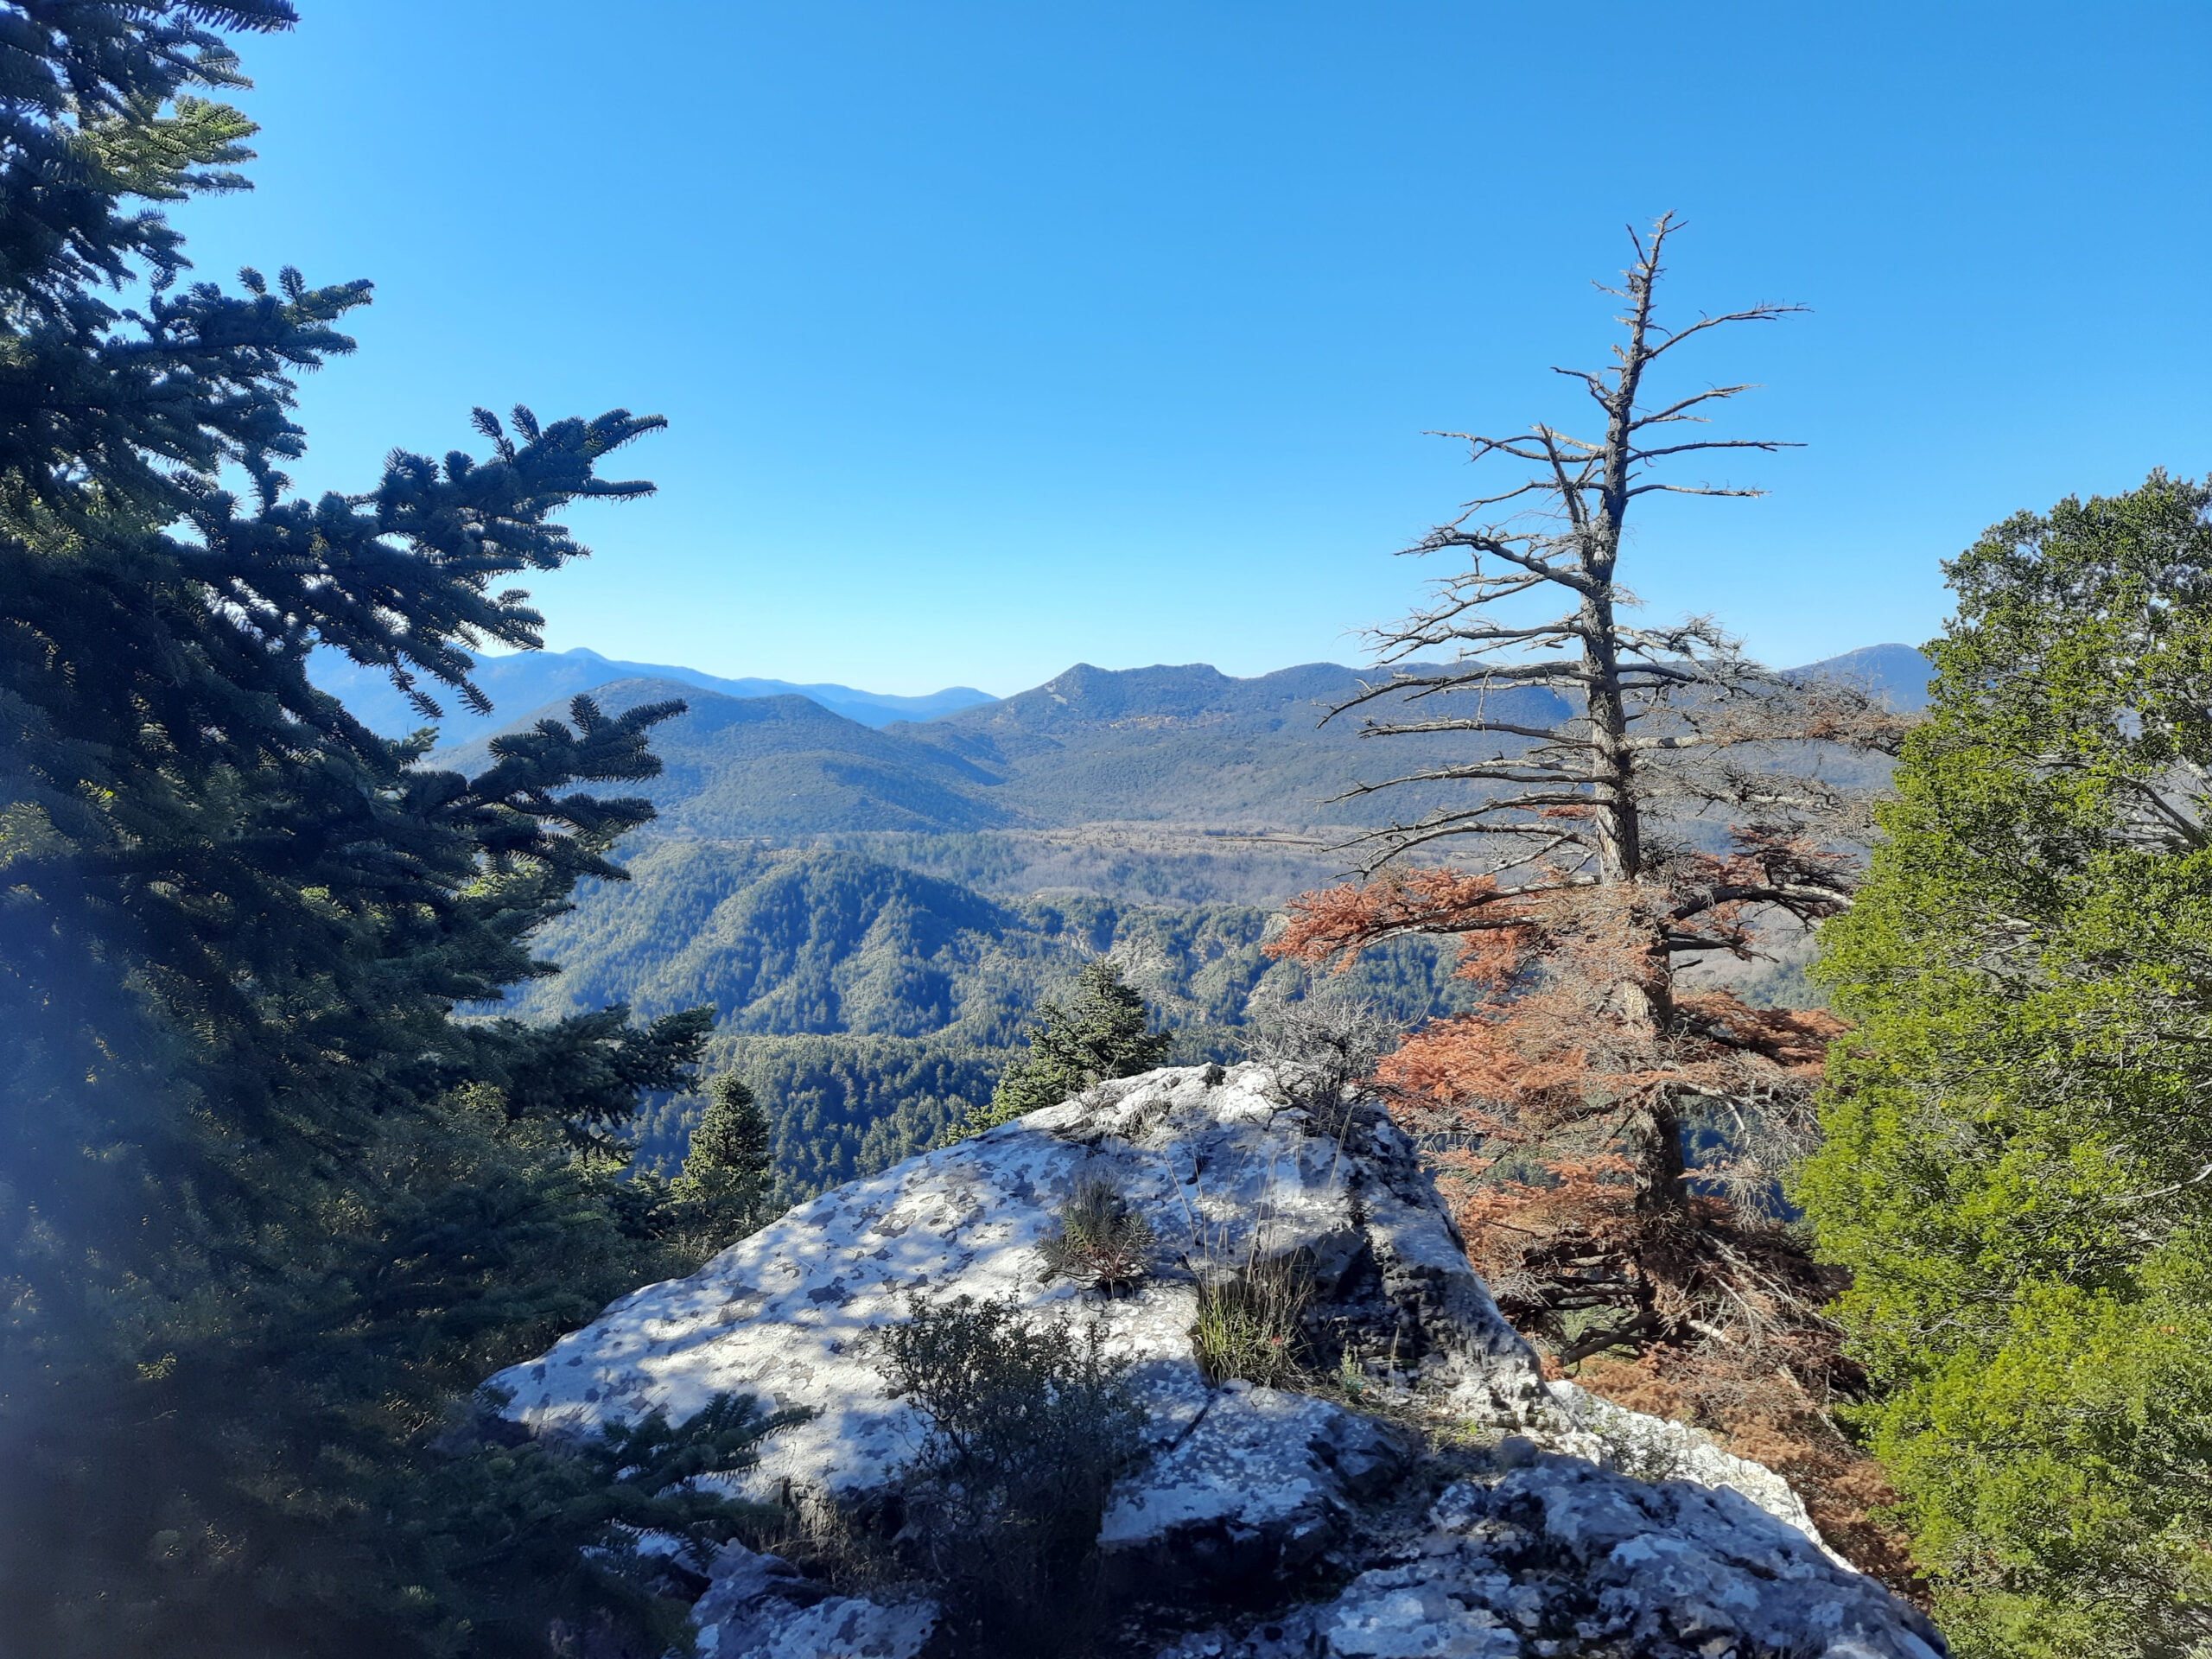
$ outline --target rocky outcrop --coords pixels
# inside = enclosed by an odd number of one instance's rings
[[[723,1547],[714,1561],[709,1586],[692,1609],[700,1648],[706,1659],[917,1659],[938,1625],[938,1609],[931,1601],[914,1599],[884,1605],[862,1597],[836,1595],[803,1576],[779,1557],[763,1554],[734,1542]]]
[[[868,1334],[927,1297],[1011,1298],[1039,1313],[1080,1318],[1125,1362],[1147,1412],[1148,1456],[1116,1490],[1099,1539],[1106,1582],[1119,1601],[1147,1609],[1125,1635],[1129,1651],[1311,1656],[1597,1652],[1919,1659],[1942,1648],[1916,1616],[1827,1555],[1785,1484],[1679,1428],[1545,1387],[1535,1356],[1499,1317],[1411,1143],[1378,1109],[1307,1102],[1299,1076],[1255,1065],[1165,1070],[1118,1083],[812,1200],[683,1280],[643,1288],[540,1357],[492,1378],[509,1414],[539,1433],[567,1435],[663,1408],[679,1421],[726,1391],[816,1414],[768,1441],[747,1491],[861,1516],[883,1510],[926,1427],[914,1408],[887,1394]],[[926,1601],[876,1605],[732,1547],[695,1615],[716,1659],[918,1652],[937,1615]],[[1199,1285],[1251,1261],[1294,1255],[1312,1276],[1307,1357],[1331,1373],[1348,1365],[1358,1387],[1302,1393],[1206,1381],[1192,1350]],[[1039,1247],[1079,1183],[1102,1179],[1153,1223],[1157,1243],[1148,1277],[1110,1298],[1046,1278]],[[1185,1639],[1174,1632],[1212,1626],[1224,1601],[1281,1609],[1304,1608]],[[1468,1426],[1526,1454],[1471,1452]],[[1450,1469],[1423,1426],[1452,1425]]]
[[[1323,1399],[1230,1381],[1217,1393],[1187,1433],[1154,1456],[1141,1475],[1123,1483],[1101,1527],[1100,1543],[1109,1584],[1118,1592],[1155,1596],[1175,1588],[1214,1592],[1292,1577],[1344,1541],[1358,1503],[1376,1497],[1411,1461],[1408,1446],[1373,1420]]]
[[[866,1333],[906,1314],[915,1295],[1003,1297],[1096,1322],[1108,1351],[1128,1360],[1147,1413],[1158,1484],[1133,1489],[1109,1518],[1113,1549],[1152,1560],[1209,1552],[1268,1571],[1307,1560],[1337,1537],[1346,1507],[1384,1456],[1371,1424],[1340,1406],[1298,1395],[1274,1402],[1207,1387],[1189,1340],[1200,1276],[1250,1259],[1303,1251],[1317,1278],[1310,1338],[1332,1365],[1347,1351],[1471,1416],[1516,1421],[1547,1402],[1536,1358],[1496,1312],[1406,1136],[1375,1111],[1325,1122],[1274,1071],[1249,1065],[1168,1070],[1097,1087],[1081,1098],[823,1195],[726,1252],[690,1278],[642,1288],[538,1359],[497,1375],[510,1414],[537,1431],[575,1432],[662,1408],[680,1421],[728,1390],[817,1414],[772,1440],[748,1484],[757,1496],[822,1497],[849,1508],[883,1491],[918,1443],[923,1425],[912,1407],[887,1396]],[[1130,1293],[1106,1300],[1044,1278],[1037,1247],[1079,1181],[1104,1179],[1153,1221],[1159,1239],[1154,1275]]]
[[[1191,1635],[1158,1650],[1161,1659],[1529,1659],[1587,1653],[1674,1659],[1935,1659],[1947,1649],[1928,1621],[1733,1491],[1681,1481],[1648,1482],[1524,1445],[1516,1468],[1489,1479],[1461,1479],[1446,1487],[1410,1535],[1371,1544],[1367,1566],[1338,1593],[1298,1609]]]

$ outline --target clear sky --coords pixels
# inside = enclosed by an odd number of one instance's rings
[[[2212,465],[2203,352],[2212,249],[2212,3],[1496,5],[1471,0],[1351,4],[1246,0],[810,1],[304,0],[295,35],[243,42],[261,135],[255,194],[190,205],[179,217],[203,276],[247,263],[378,283],[356,355],[308,383],[306,486],[364,488],[385,450],[470,445],[469,406],[528,402],[546,417],[622,405],[671,417],[624,469],[661,485],[652,501],[579,516],[596,558],[536,584],[551,644],[708,670],[915,694],[957,682],[1007,694],[1070,665],[1205,661],[1239,675],[1359,652],[1354,630],[1403,611],[1425,572],[1389,555],[1473,491],[1461,450],[1422,432],[1585,420],[1551,364],[1599,365],[1610,336],[1608,302],[1587,285],[1624,263],[1624,225],[1671,208],[1688,219],[1665,297],[1681,312],[1794,300],[1811,315],[1722,338],[1677,383],[1755,379],[1735,431],[1809,445],[1727,467],[1764,500],[1682,504],[1646,515],[1623,573],[1658,615],[1713,611],[1778,664],[1936,632],[1946,610],[1937,562],[2014,510]]]

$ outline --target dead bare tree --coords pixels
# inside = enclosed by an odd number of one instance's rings
[[[1797,680],[1753,664],[1709,616],[1652,627],[1630,620],[1640,603],[1620,579],[1624,531],[1634,504],[1654,493],[1748,498],[1758,490],[1666,475],[1696,458],[1784,448],[1779,440],[1709,435],[1704,427],[1715,408],[1751,388],[1732,384],[1653,399],[1653,372],[1687,344],[1723,327],[1777,321],[1798,308],[1764,304],[1669,327],[1655,308],[1673,216],[1638,236],[1618,296],[1624,334],[1604,371],[1559,370],[1583,385],[1602,419],[1598,435],[1580,438],[1546,423],[1515,437],[1459,434],[1475,462],[1520,461],[1529,475],[1470,502],[1408,552],[1465,555],[1465,567],[1435,583],[1433,603],[1373,635],[1377,664],[1392,668],[1329,716],[1359,719],[1363,737],[1465,734],[1467,759],[1357,785],[1339,799],[1418,784],[1465,785],[1465,798],[1358,838],[1358,881],[1299,899],[1276,951],[1319,963],[1409,932],[1460,936],[1463,973],[1492,993],[1473,1014],[1425,1027],[1382,1064],[1381,1075],[1414,1126],[1446,1131],[1470,1171],[1491,1167],[1501,1147],[1555,1161],[1541,1229],[1502,1270],[1529,1284],[1532,1318],[1610,1306],[1621,1316],[1561,1341],[1583,1354],[1733,1325],[1751,1331],[1805,1303],[1720,1177],[1754,1185],[1805,1129],[1805,1105],[1834,1022],[1818,1014],[1747,1007],[1727,993],[1679,988],[1675,964],[1718,953],[1755,954],[1761,916],[1778,912],[1810,925],[1848,906],[1854,864],[1839,843],[1866,823],[1865,792],[1823,775],[1824,757],[1845,751],[1893,753],[1911,722],[1851,685]],[[1681,1148],[1684,1113],[1695,1105],[1734,1123],[1738,1166],[1689,1178]],[[1459,855],[1450,867],[1410,868],[1410,855],[1443,842]],[[1467,1220],[1510,1228],[1493,1193],[1469,1205]]]
[[[1721,326],[1776,321],[1803,308],[1766,303],[1669,328],[1654,314],[1664,245],[1680,226],[1669,214],[1632,239],[1637,255],[1621,288],[1596,285],[1626,302],[1610,370],[1554,370],[1582,385],[1604,418],[1602,438],[1584,440],[1541,423],[1522,436],[1440,434],[1467,442],[1471,463],[1502,457],[1533,466],[1533,477],[1470,502],[1406,553],[1465,552],[1468,568],[1437,582],[1437,603],[1370,635],[1378,665],[1395,665],[1442,649],[1455,658],[1450,668],[1397,671],[1332,711],[1331,719],[1364,709],[1363,737],[1464,733],[1502,739],[1488,755],[1357,786],[1339,799],[1411,784],[1448,781],[1493,785],[1468,803],[1363,837],[1365,874],[1428,842],[1476,835],[1516,844],[1491,867],[1498,872],[1566,861],[1574,881],[1618,883],[1643,880],[1669,850],[1647,847],[1647,815],[1662,804],[1736,807],[1808,828],[1853,829],[1864,821],[1850,796],[1809,771],[1793,776],[1758,764],[1788,744],[1821,743],[1892,751],[1908,722],[1847,683],[1794,681],[1750,661],[1709,616],[1648,628],[1624,619],[1641,604],[1618,578],[1624,531],[1632,505],[1654,493],[1751,499],[1759,489],[1659,478],[1660,466],[1694,455],[1798,447],[1779,440],[1694,435],[1713,406],[1755,388],[1717,385],[1653,406],[1645,404],[1645,378],[1669,353]],[[1817,907],[1843,895],[1783,879],[1758,893],[1712,896]],[[1530,622],[1501,614],[1508,602],[1548,590],[1567,596],[1565,613]],[[1503,692],[1548,691],[1569,704],[1566,718],[1532,723],[1528,697],[1494,709]],[[1385,702],[1414,708],[1412,715],[1372,714]],[[1486,516],[1519,503],[1525,509],[1500,521]]]

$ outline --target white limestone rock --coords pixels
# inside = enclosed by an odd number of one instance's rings
[[[1764,1465],[1728,1453],[1704,1433],[1684,1424],[1630,1410],[1594,1396],[1569,1382],[1548,1384],[1556,1410],[1541,1421],[1545,1447],[1648,1480],[1687,1480],[1736,1492],[1771,1516],[1801,1532],[1840,1567],[1849,1565],[1822,1540],[1802,1500],[1783,1478]]]
[[[1803,1659],[1940,1659],[1948,1648],[1924,1617],[1734,1491],[1685,1481],[1647,1482],[1578,1459],[1544,1454],[1494,1482],[1463,1481],[1447,1488],[1430,1510],[1428,1529],[1399,1543],[1332,1599],[1234,1631],[1219,1627],[1161,1649],[1160,1659],[1540,1659],[1585,1652],[1635,1655],[1640,1659],[1711,1659],[1711,1656],[1802,1656]]]
[[[906,1315],[912,1296],[998,1298],[1095,1322],[1108,1351],[1127,1358],[1147,1409],[1152,1456],[1116,1490],[1100,1539],[1109,1586],[1208,1624],[1207,1597],[1290,1594],[1319,1559],[1356,1577],[1326,1602],[1187,1639],[1170,1653],[1234,1659],[1504,1659],[1604,1650],[1666,1659],[1769,1651],[1843,1659],[1933,1659],[1946,1649],[1925,1620],[1828,1554],[1786,1483],[1681,1428],[1542,1383],[1535,1356],[1501,1319],[1408,1138],[1370,1107],[1342,1127],[1299,1103],[1298,1078],[1255,1065],[1165,1070],[1123,1081],[812,1200],[684,1279],[637,1291],[542,1357],[493,1377],[511,1418],[556,1436],[664,1408],[680,1421],[725,1391],[817,1414],[770,1440],[743,1490],[863,1510],[889,1491],[925,1427],[914,1408],[886,1395],[868,1333]],[[1500,1446],[1493,1480],[1459,1482],[1423,1519],[1376,1530],[1371,1501],[1416,1475],[1395,1433],[1329,1400],[1236,1384],[1209,1388],[1191,1351],[1198,1282],[1226,1263],[1302,1250],[1319,1286],[1309,1330],[1325,1361],[1343,1348],[1395,1376],[1437,1413],[1525,1431]],[[936,1625],[935,1605],[834,1596],[774,1560],[731,1548],[694,1615],[713,1659],[798,1659],[801,1654],[914,1659]],[[1111,1300],[1043,1280],[1037,1246],[1081,1179],[1103,1177],[1154,1222],[1160,1243],[1150,1280]]]
[[[660,1408],[681,1421],[724,1391],[758,1395],[767,1406],[813,1408],[815,1418],[772,1438],[743,1486],[756,1495],[817,1495],[849,1505],[883,1491],[918,1445],[925,1425],[912,1407],[888,1396],[865,1338],[875,1327],[906,1316],[912,1295],[1001,1297],[1096,1321],[1109,1351],[1130,1359],[1163,1471],[1180,1481],[1174,1451],[1219,1403],[1192,1356],[1197,1277],[1212,1263],[1307,1250],[1319,1281],[1313,1325],[1319,1341],[1395,1363],[1420,1386],[1466,1414],[1516,1421],[1548,1405],[1535,1356],[1496,1311],[1408,1139],[1376,1110],[1362,1110],[1341,1137],[1325,1132],[1274,1071],[1255,1065],[1165,1070],[1099,1086],[1070,1102],[822,1196],[721,1255],[689,1278],[641,1288],[543,1355],[493,1376],[509,1415],[540,1432],[584,1432]],[[1043,1280],[1037,1247],[1079,1180],[1104,1177],[1152,1220],[1161,1241],[1154,1279],[1110,1300]],[[1243,1520],[1214,1513],[1192,1525],[1301,1529],[1341,1503],[1344,1483],[1325,1456],[1302,1442],[1274,1457]],[[1116,1513],[1181,1516],[1174,1501],[1149,1502],[1141,1472]],[[1230,1424],[1247,1404],[1197,1438],[1184,1464],[1231,1440]],[[1118,1548],[1147,1550],[1159,1539],[1132,1520],[1116,1534]],[[1294,1516],[1285,1514],[1283,1484],[1304,1479],[1310,1490]],[[1322,1442],[1357,1433],[1341,1425],[1319,1433]],[[1313,1413],[1353,1415],[1312,1401]]]
[[[760,1554],[733,1541],[719,1552],[712,1567],[710,1586],[692,1612],[702,1659],[916,1659],[936,1629],[939,1610],[931,1601],[916,1600],[886,1605],[862,1598],[835,1596],[804,1578],[778,1556]]]
[[[1102,1526],[1099,1541],[1111,1586],[1155,1597],[1185,1588],[1213,1593],[1294,1575],[1344,1538],[1357,1503],[1372,1497],[1409,1462],[1406,1449],[1372,1421],[1315,1397],[1231,1382],[1217,1393],[1190,1431],[1119,1490]]]

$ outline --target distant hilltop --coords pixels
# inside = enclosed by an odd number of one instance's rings
[[[1928,706],[1928,685],[1934,671],[1933,665],[1921,652],[1907,645],[1891,643],[1864,647],[1789,671],[1796,676],[1848,681],[1886,699],[1900,710],[1917,711]]]
[[[480,682],[500,706],[491,720],[447,721],[436,763],[474,771],[497,733],[565,715],[570,697],[588,690],[617,712],[643,702],[683,697],[690,711],[655,730],[654,747],[666,770],[642,789],[662,809],[658,835],[788,837],[854,832],[949,833],[1119,823],[1231,833],[1368,827],[1459,798],[1452,785],[1427,783],[1347,801],[1348,787],[1451,764],[1461,753],[1456,734],[1365,742],[1351,720],[1320,724],[1324,713],[1359,690],[1361,671],[1323,662],[1240,679],[1201,664],[1112,671],[1079,664],[1033,690],[1000,700],[963,689],[906,700],[818,685],[764,695],[776,682],[645,672],[587,652],[488,658]],[[1795,673],[1848,679],[1909,709],[1924,705],[1929,664],[1911,647],[1885,644],[1804,666]],[[1517,689],[1491,696],[1524,704],[1529,724],[1548,724],[1565,713],[1548,691]],[[385,729],[420,724],[383,683]],[[534,703],[513,693],[525,684],[541,693]],[[358,685],[370,672],[348,667]]]
[[[900,720],[925,720],[995,700],[989,694],[970,687],[953,687],[918,697],[868,692],[834,683],[796,683],[766,678],[726,678],[687,667],[611,659],[581,646],[564,652],[536,652],[479,657],[474,677],[495,706],[490,716],[475,716],[443,687],[426,687],[444,712],[441,720],[428,721],[391,684],[384,671],[356,665],[335,650],[318,650],[310,666],[310,677],[319,688],[337,696],[364,723],[386,737],[403,736],[427,724],[435,725],[448,747],[495,732],[513,722],[518,714],[626,679],[667,680],[741,699],[796,695],[866,727],[878,728]]]

